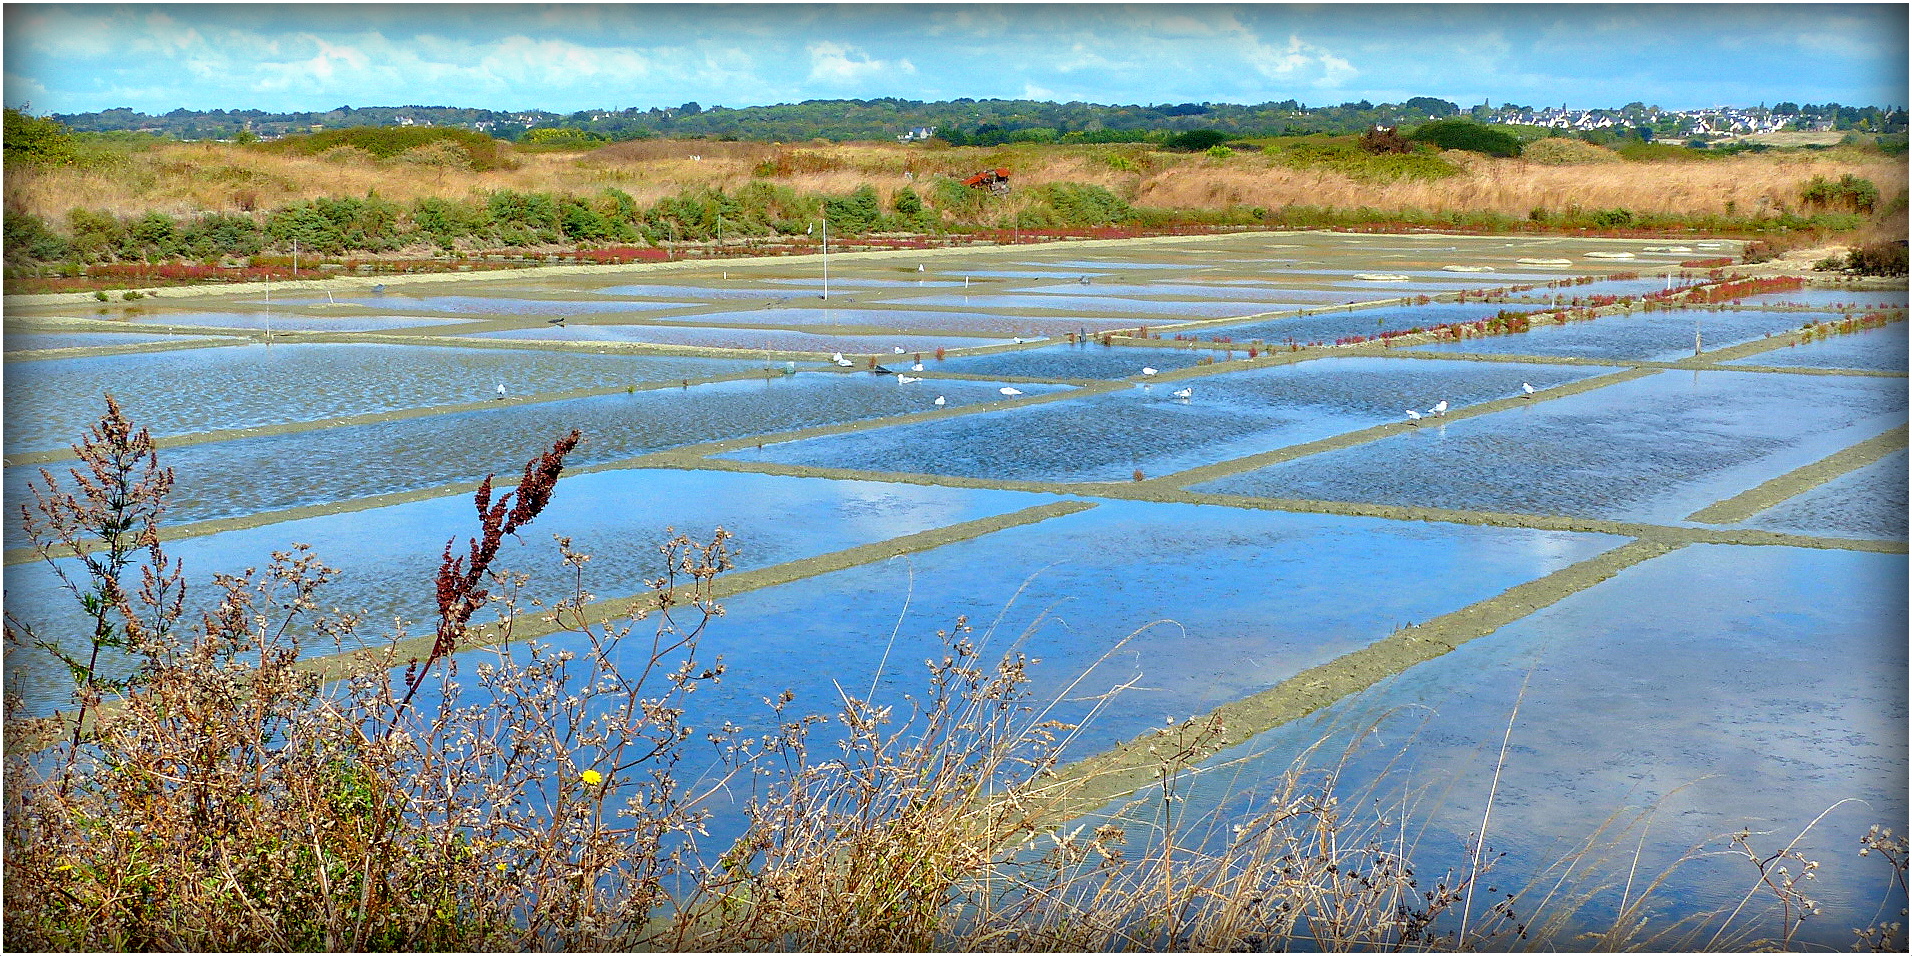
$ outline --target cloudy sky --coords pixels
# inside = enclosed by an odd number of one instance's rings
[[[835,98],[1026,98],[1111,104],[1300,101],[1311,106],[1435,96],[1457,102],[1598,107],[1638,101],[1674,109],[1796,101],[1903,106],[1907,98],[1907,7],[1903,4],[1490,4],[1312,5],[1264,4],[550,4],[6,4],[4,103],[66,114],[125,106],[155,114],[178,108],[285,111],[410,104],[568,111],[697,103],[735,107]]]

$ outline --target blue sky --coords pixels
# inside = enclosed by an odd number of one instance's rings
[[[1435,96],[1463,104],[1619,106],[1635,100],[1672,109],[1782,102],[1903,106],[1907,98],[1907,5],[1806,4],[1324,4],[627,4],[9,4],[5,5],[5,104],[41,113],[128,107],[155,114],[178,108],[286,111],[408,104],[556,110],[675,106],[688,101],[733,107],[838,98],[1025,98],[1117,104],[1300,101],[1311,106]]]

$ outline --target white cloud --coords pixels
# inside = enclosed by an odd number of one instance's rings
[[[889,60],[870,60],[859,50],[829,41],[811,43],[806,49],[812,62],[809,80],[830,83],[856,83],[871,78],[880,78],[893,73],[914,74],[917,70],[908,59]]]
[[[1361,73],[1348,60],[1325,49],[1303,41],[1297,36],[1290,36],[1287,46],[1283,49],[1256,42],[1248,53],[1247,60],[1265,78],[1289,82],[1307,82],[1317,87],[1337,87]]]

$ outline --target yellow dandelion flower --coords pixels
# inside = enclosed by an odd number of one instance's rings
[[[581,778],[584,783],[591,785],[596,785],[602,782],[603,778],[599,772],[594,770],[586,770],[581,774]]]

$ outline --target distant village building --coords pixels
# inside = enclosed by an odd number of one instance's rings
[[[898,141],[905,143],[928,140],[935,135],[937,127],[931,126],[929,127],[914,127],[908,132],[897,136]]]

